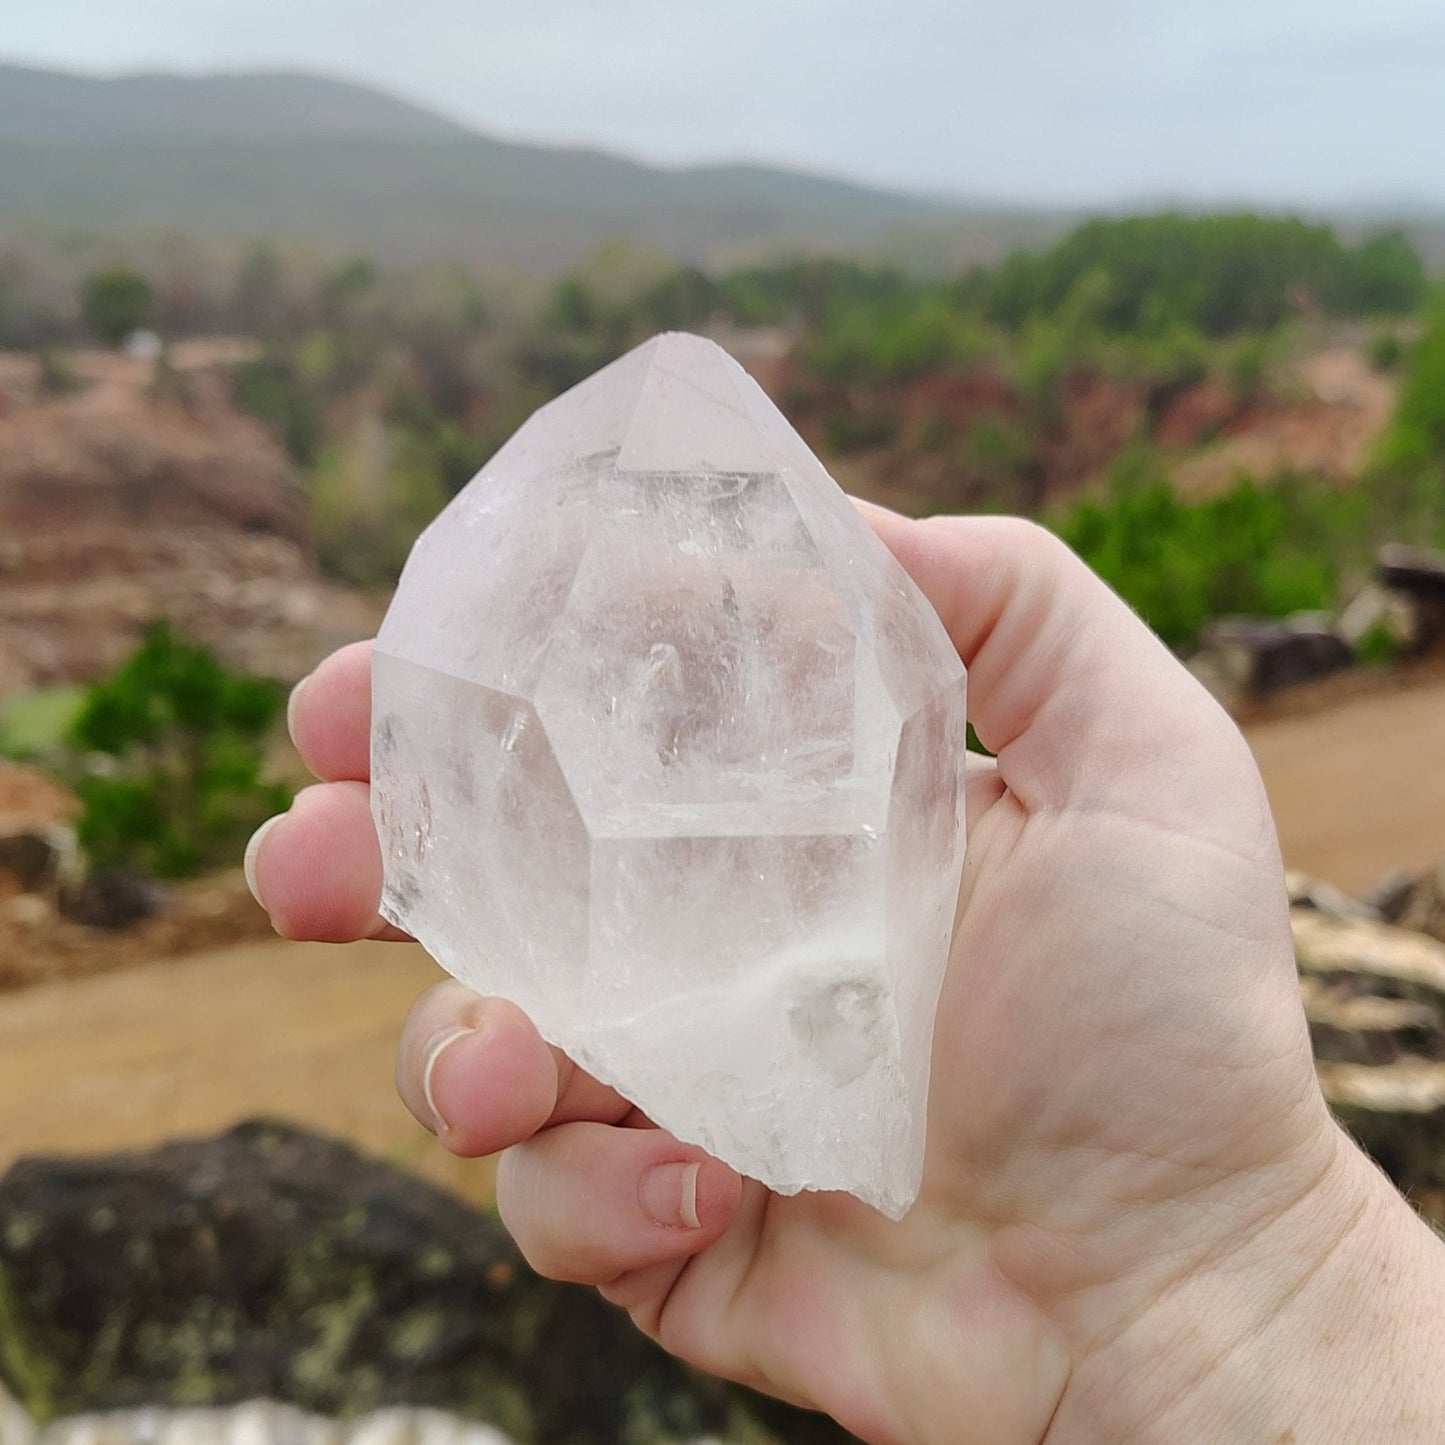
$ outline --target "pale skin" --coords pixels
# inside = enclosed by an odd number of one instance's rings
[[[969,851],[956,944],[936,1027],[926,1172],[920,1201],[899,1224],[840,1194],[780,1198],[661,1131],[543,1042],[518,1009],[444,983],[421,997],[403,1029],[396,1079],[405,1104],[455,1154],[501,1155],[498,1207],[529,1261],[544,1274],[595,1285],[668,1349],[702,1368],[828,1413],[877,1445],[1061,1445],[1065,1442],[1389,1442],[1445,1439],[1445,1248],[1330,1119],[1315,1080],[1297,987],[1276,835],[1255,765],[1236,728],[1132,613],[1056,541],[1030,524],[1007,519],[908,519],[868,507],[864,514],[933,603],[969,669],[970,716],[998,763],[977,762],[969,783]],[[382,865],[367,805],[369,649],[364,644],[332,655],[295,693],[292,737],[320,782],[252,842],[247,869],[279,932],[330,941],[397,935],[377,917]]]

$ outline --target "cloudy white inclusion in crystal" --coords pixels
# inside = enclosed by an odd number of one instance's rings
[[[519,1003],[546,1037],[662,1126],[778,1191],[845,1190],[898,1218],[920,1187],[932,1025],[948,951],[964,854],[965,673],[934,612],[759,386],[714,343],[668,334],[647,342],[537,412],[423,534],[411,556],[375,648],[372,802],[385,860],[384,916],[420,939],[445,968],[473,989]]]

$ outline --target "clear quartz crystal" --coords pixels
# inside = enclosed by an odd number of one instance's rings
[[[897,1218],[920,1187],[933,1018],[949,949],[964,850],[965,672],[936,614],[758,385],[714,343],[668,334],[650,340],[537,412],[435,521],[416,544],[375,646],[371,797],[386,866],[382,911],[472,989],[516,1001],[549,1040],[667,1129],[781,1193],[844,1189]]]

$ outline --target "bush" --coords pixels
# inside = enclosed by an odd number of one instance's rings
[[[1208,620],[1234,614],[1274,617],[1331,607],[1338,594],[1338,563],[1333,549],[1320,547],[1320,534],[1335,522],[1336,494],[1285,483],[1265,488],[1243,478],[1225,495],[1194,502],[1180,501],[1165,480],[1126,475],[1117,479],[1113,494],[1105,500],[1085,500],[1054,528],[1170,645],[1180,649],[1193,643]]]
[[[1445,465],[1445,300],[1441,300],[1423,335],[1406,356],[1404,381],[1394,422],[1384,444],[1382,463],[1387,469],[1409,472]]]
[[[287,357],[273,352],[238,367],[234,376],[235,398],[238,405],[268,424],[298,465],[309,466],[316,460],[322,429],[321,411],[298,367]]]
[[[81,295],[81,315],[86,328],[105,345],[118,346],[132,333],[149,325],[155,313],[156,299],[150,284],[139,274],[124,268],[92,273],[83,283]]]
[[[289,804],[286,789],[262,780],[262,740],[278,718],[284,699],[276,685],[229,673],[208,651],[178,640],[165,622],[150,627],[142,646],[112,677],[89,690],[67,735],[70,746],[108,760],[78,780],[76,790],[84,805],[78,835],[94,867],[121,867],[165,877],[185,876],[208,866],[235,860],[246,837],[263,820]]]
[[[1399,336],[1394,331],[1384,331],[1373,337],[1369,344],[1367,354],[1371,368],[1379,372],[1392,372],[1399,368],[1403,361],[1406,349]]]

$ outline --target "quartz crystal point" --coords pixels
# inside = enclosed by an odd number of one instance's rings
[[[668,334],[645,343],[537,412],[428,528],[413,550],[375,648],[371,795],[386,868],[382,912],[470,988],[520,1004],[545,1037],[665,1128],[778,1191],[845,1190],[899,1218],[920,1187],[933,1018],[950,944],[964,852],[965,672],[936,614],[758,385],[712,342]]]

